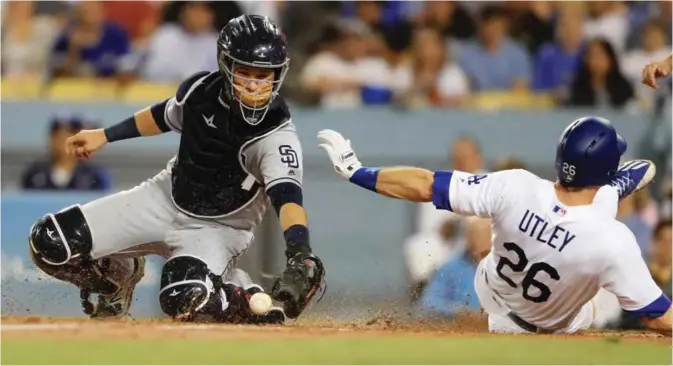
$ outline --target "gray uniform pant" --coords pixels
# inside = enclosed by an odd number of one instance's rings
[[[223,220],[210,220],[194,218],[185,214],[176,208],[171,199],[171,175],[166,169],[154,177],[129,190],[120,192],[85,204],[81,208],[90,228],[93,239],[92,258],[97,259],[105,257],[116,259],[116,268],[121,269],[128,266],[128,271],[117,272],[121,279],[131,274],[130,258],[154,254],[159,255],[167,259],[178,256],[190,256],[199,258],[208,265],[210,271],[242,286],[248,286],[251,282],[249,276],[240,270],[234,270],[237,258],[247,249],[254,237],[252,230],[237,229],[223,223]]]

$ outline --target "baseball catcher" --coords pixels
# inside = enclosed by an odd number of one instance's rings
[[[159,254],[167,259],[162,269],[159,302],[164,314],[177,319],[193,320],[204,317],[226,322],[263,323],[283,323],[286,317],[297,318],[322,285],[325,272],[321,260],[312,252],[302,194],[302,150],[288,106],[278,94],[290,63],[285,38],[278,26],[266,17],[247,15],[232,19],[221,31],[217,44],[219,71],[199,72],[183,81],[174,96],[150,106],[109,128],[83,131],[67,140],[67,151],[85,159],[108,143],[170,132],[180,133],[179,149],[163,171],[134,188],[82,205],[76,205],[41,217],[31,228],[29,240],[33,260],[45,273],[80,287],[84,309],[93,318],[120,318],[128,313],[134,288],[144,275],[145,254]],[[250,281],[250,276],[236,267],[236,260],[253,241],[253,231],[270,205],[277,212],[286,242],[287,268],[273,286],[271,294],[283,307],[275,307],[265,314],[254,315],[248,306],[251,295],[265,290]]]

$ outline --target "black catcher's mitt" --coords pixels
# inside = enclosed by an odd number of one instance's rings
[[[272,291],[273,298],[285,304],[284,309],[287,317],[293,319],[298,317],[318,291],[324,288],[323,284],[325,273],[324,267],[320,259],[313,254],[297,253],[288,258],[287,266],[284,272],[275,282]]]

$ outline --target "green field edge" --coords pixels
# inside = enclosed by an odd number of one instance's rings
[[[561,339],[525,337],[455,337],[451,338],[401,337],[354,337],[348,338],[318,337],[310,339],[284,339],[281,335],[278,339],[212,340],[78,340],[6,339],[2,340],[2,364],[382,364],[631,364],[672,364],[671,346],[664,343],[654,342],[624,342],[614,338],[600,339]]]

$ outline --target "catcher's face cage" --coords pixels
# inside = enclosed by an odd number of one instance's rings
[[[224,74],[227,81],[230,94],[239,106],[243,118],[249,125],[257,125],[263,120],[272,102],[277,95],[289,68],[290,59],[286,58],[282,64],[274,64],[258,62],[251,63],[242,61],[232,57],[230,55],[222,53],[218,60],[220,69]],[[274,74],[273,80],[257,79],[234,74],[236,64],[254,68],[259,68],[272,70]],[[271,85],[270,95],[268,99],[260,100],[260,95],[265,93],[269,84]],[[249,91],[247,87],[252,81],[259,85],[255,91]],[[242,96],[246,96],[255,101],[251,105],[244,102]],[[238,84],[234,81],[242,81],[244,84]]]

